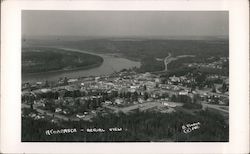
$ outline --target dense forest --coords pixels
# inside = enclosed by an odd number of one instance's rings
[[[122,53],[132,58],[137,58],[152,57],[164,57],[168,56],[168,53],[171,52],[173,56],[184,55],[190,54],[193,55],[200,55],[217,56],[219,55],[224,56],[228,56],[228,51],[229,47],[228,44],[228,40],[219,40],[215,41],[201,40],[149,40],[127,41],[120,41],[105,39],[95,39],[93,40],[89,40],[69,42],[65,45],[71,45],[79,48],[86,49],[94,52],[109,53],[115,53],[117,52]]]
[[[139,72],[151,72],[160,71],[164,70],[165,67],[163,61],[157,61],[155,58],[151,57],[145,57],[147,58],[143,58],[141,61],[141,67],[138,69],[136,70]]]
[[[100,115],[94,118],[92,122],[84,121],[77,122],[69,121],[60,122],[60,124],[52,123],[45,120],[34,120],[28,117],[22,117],[22,141],[26,142],[33,141],[68,141],[107,142],[119,141],[122,142],[156,142],[199,141],[228,141],[229,131],[228,125],[222,116],[216,113],[207,110],[198,112],[194,115],[181,112],[177,112],[169,114],[165,113],[149,112],[141,112],[137,110],[133,113],[129,114],[119,113],[117,114],[111,113],[104,115]],[[64,128],[76,128],[77,132],[74,133],[46,135],[45,131],[51,129],[57,130]],[[110,127],[115,127],[122,128],[122,131],[116,132],[112,131],[89,133],[80,131],[81,129],[85,130],[89,128],[101,128],[108,131]],[[201,123],[199,129],[196,129],[187,134],[182,131],[182,126],[188,124],[197,123],[197,122]]]
[[[67,52],[66,50],[50,48],[43,48],[39,47],[41,48],[23,48],[22,57],[22,73],[38,73],[43,72],[54,71],[67,70],[76,69],[80,67],[83,68],[87,68],[100,65],[103,61],[102,57],[97,56],[84,53],[75,52],[69,51],[71,52]]]

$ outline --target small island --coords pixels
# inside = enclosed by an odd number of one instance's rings
[[[99,66],[103,63],[103,58],[99,56],[85,53],[69,51],[62,49],[55,48],[41,47],[25,47],[27,48],[22,48],[22,73],[28,74],[33,73],[51,72],[64,71],[74,70],[81,69],[87,69]]]

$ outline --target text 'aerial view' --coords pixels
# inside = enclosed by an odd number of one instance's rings
[[[22,78],[21,93],[21,142],[229,142],[229,20],[229,11],[96,11],[42,10],[22,10],[21,67]]]

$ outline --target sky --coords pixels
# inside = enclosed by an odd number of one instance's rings
[[[22,12],[22,35],[26,36],[91,36],[96,37],[100,36],[105,37],[123,37],[136,36],[143,37],[185,36],[228,36],[229,26],[228,11],[60,11],[42,10],[38,11],[26,10]]]

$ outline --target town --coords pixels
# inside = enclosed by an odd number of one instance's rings
[[[51,82],[47,81],[31,83],[27,82],[22,84],[22,116],[31,118],[35,120],[44,119],[53,123],[59,123],[62,121],[92,121],[93,117],[104,116],[110,113],[121,113],[129,114],[136,111],[147,112],[159,112],[163,113],[184,112],[188,114],[195,115],[199,111],[207,109],[222,114],[228,122],[229,104],[229,81],[228,76],[198,72],[188,72],[183,75],[172,75],[167,77],[157,73],[139,73],[132,69],[123,69],[125,70],[108,75],[73,78],[62,78],[55,82]],[[216,68],[220,68],[222,64],[214,61]],[[198,64],[189,64],[190,67]],[[220,60],[224,60],[222,57]],[[200,64],[202,66],[205,64]]]

